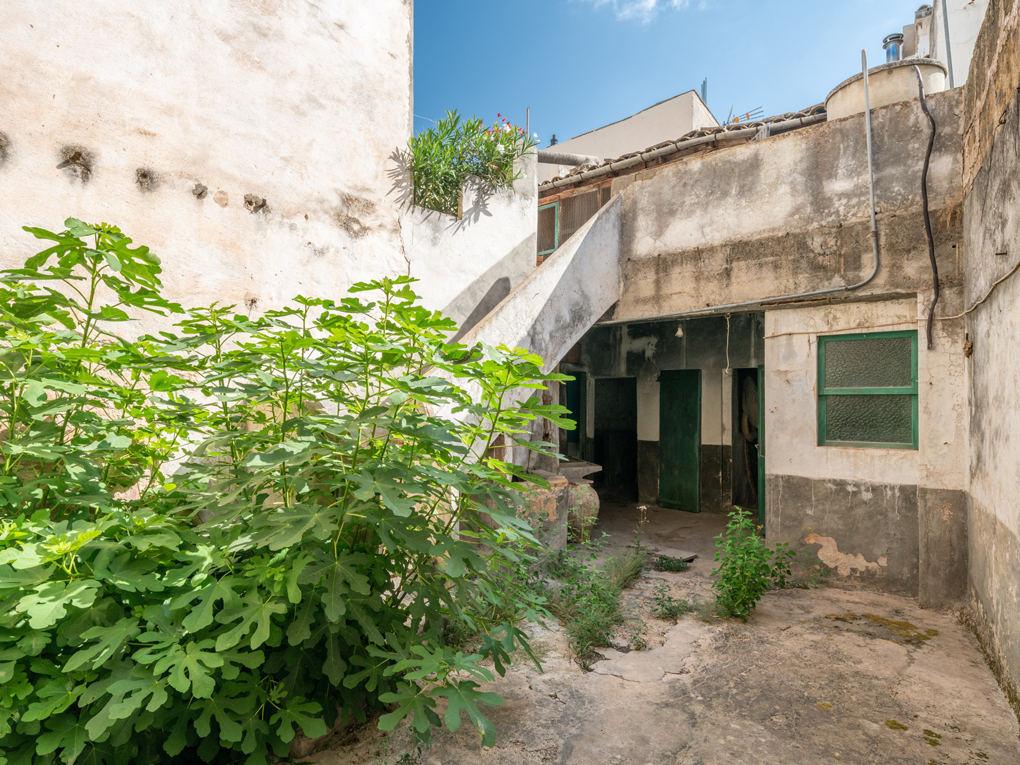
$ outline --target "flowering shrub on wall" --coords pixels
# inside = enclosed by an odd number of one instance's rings
[[[435,125],[411,139],[408,150],[413,186],[413,201],[417,205],[453,215],[458,215],[460,188],[468,176],[474,176],[495,189],[511,187],[520,176],[520,171],[514,169],[514,163],[537,145],[537,135],[528,136],[525,131],[499,115],[493,125],[487,128],[480,118],[463,119],[453,110]]]

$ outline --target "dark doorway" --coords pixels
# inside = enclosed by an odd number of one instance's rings
[[[757,510],[758,506],[759,480],[759,456],[758,452],[759,422],[758,368],[742,368],[734,370],[732,397],[733,426],[732,459],[732,503],[739,507]]]
[[[700,466],[701,370],[696,370],[661,371],[660,378],[659,505],[690,512],[700,512]]]
[[[586,440],[587,374],[583,372],[569,372],[574,379],[568,381],[563,384],[563,392],[562,403],[569,411],[568,417],[576,422],[576,428],[572,430],[562,430],[561,452],[571,460],[585,460],[584,447]]]
[[[637,471],[637,395],[636,378],[604,378],[594,380],[594,462],[602,466],[602,471],[593,475],[596,487],[604,491],[609,495],[624,500],[636,500],[638,494]]]

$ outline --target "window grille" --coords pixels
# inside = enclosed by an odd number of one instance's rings
[[[590,191],[562,197],[559,201],[538,206],[538,250],[539,262],[554,251],[597,213],[600,208],[609,202],[612,188],[607,185]]]
[[[918,449],[918,396],[917,331],[819,336],[818,357],[818,445]]]
[[[599,210],[599,190],[594,190],[589,192],[577,194],[562,198],[559,203],[561,211],[560,234],[560,242],[565,242]]]

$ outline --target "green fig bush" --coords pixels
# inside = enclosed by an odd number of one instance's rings
[[[521,350],[465,347],[446,343],[454,323],[420,306],[406,278],[357,285],[340,301],[296,298],[293,307],[253,319],[218,305],[186,311],[160,297],[159,260],[113,227],[68,220],[63,233],[26,229],[51,245],[0,279],[0,765],[64,763],[261,763],[287,755],[295,736],[320,737],[336,724],[380,712],[379,726],[389,730],[406,718],[423,741],[437,725],[456,730],[465,715],[488,746],[496,734],[482,708],[502,700],[479,689],[527,642],[520,621],[543,612],[542,600],[515,583],[513,574],[536,543],[512,504],[521,469],[491,457],[493,442],[545,450],[529,440],[529,421],[542,416],[570,428],[559,407],[542,405],[540,394],[515,402],[515,394],[564,378],[542,374],[541,359]],[[178,315],[173,330],[132,338],[132,321],[148,314]],[[442,639],[454,621],[478,636],[476,651],[466,654]]]

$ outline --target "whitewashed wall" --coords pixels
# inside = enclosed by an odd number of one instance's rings
[[[989,4],[989,0],[947,0],[948,17],[953,60],[954,80],[955,87],[960,87],[967,81],[977,39]],[[931,38],[934,45],[933,58],[948,64],[947,45],[942,0],[933,0],[932,4],[934,12],[931,28]]]
[[[421,280],[413,286],[428,307],[442,311],[463,327],[475,324],[536,269],[537,243],[537,156],[533,153],[519,160],[517,167],[520,175],[513,188],[490,192],[475,180],[467,182],[462,192],[462,214],[460,218],[414,206],[406,207],[401,216],[401,240],[408,259],[409,274]]]
[[[960,333],[938,322],[935,349],[927,351],[925,335],[926,304],[923,293],[920,298],[765,312],[766,352],[766,471],[770,474],[796,475],[809,478],[870,481],[879,483],[917,485],[941,489],[965,489],[967,478],[967,385]],[[919,450],[819,446],[817,432],[817,352],[819,335],[918,330]],[[944,295],[943,306],[955,295]]]
[[[351,283],[385,273],[407,273],[399,232],[399,205],[404,187],[394,153],[405,146],[411,130],[412,5],[402,0],[334,0],[330,3],[223,0],[158,2],[57,0],[5,2],[0,37],[0,127],[7,144],[0,167],[0,266],[14,265],[39,248],[22,225],[59,229],[67,216],[115,223],[162,258],[168,295],[187,304],[257,300],[257,309],[277,306],[298,293],[336,297]],[[266,199],[267,208],[254,213],[245,207],[245,194]],[[194,194],[197,183],[208,188],[203,199]]]

